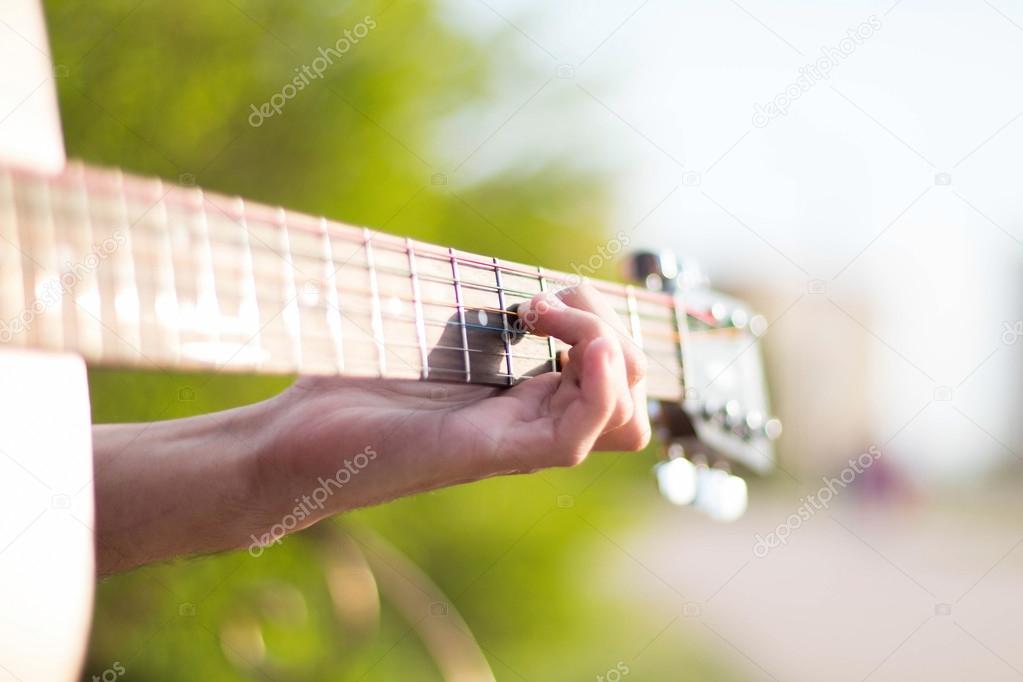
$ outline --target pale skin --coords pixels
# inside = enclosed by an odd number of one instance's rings
[[[98,570],[105,575],[180,555],[212,552],[254,546],[254,539],[279,538],[282,519],[290,516],[288,531],[299,530],[331,515],[420,492],[495,476],[577,465],[592,451],[632,451],[644,448],[651,437],[644,389],[645,359],[626,338],[620,318],[594,288],[584,284],[552,294],[540,294],[518,310],[519,318],[532,333],[557,337],[571,346],[563,371],[545,373],[509,389],[453,384],[333,377],[303,377],[281,395],[257,404],[200,417],[144,424],[96,425],[94,431]],[[345,483],[337,486],[322,484],[330,477]]]

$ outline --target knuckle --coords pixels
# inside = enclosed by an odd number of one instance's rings
[[[563,451],[556,459],[556,466],[567,468],[572,468],[578,466],[584,462],[589,454],[589,449],[577,446]]]
[[[646,377],[648,369],[648,362],[646,356],[630,343],[622,343],[628,382],[630,386],[634,386]]]
[[[644,418],[637,421],[636,437],[631,444],[630,450],[635,451],[639,451],[645,449],[650,443],[652,436],[651,428],[648,420]]]
[[[644,419],[635,419],[628,424],[620,428],[615,434],[613,441],[613,446],[617,449],[625,451],[640,451],[646,448],[651,439],[651,430],[648,422]]]
[[[635,411],[634,405],[631,399],[627,399],[618,401],[608,421],[607,427],[612,428],[619,428],[628,424],[633,418]]]

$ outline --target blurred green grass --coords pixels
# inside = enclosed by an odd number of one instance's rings
[[[447,5],[427,0],[344,3],[310,0],[299,4],[249,1],[47,0],[46,7],[55,62],[64,67],[57,82],[69,156],[174,180],[188,173],[203,187],[474,251],[561,269],[588,259],[609,232],[605,171],[556,157],[472,179],[449,173],[451,150],[439,148],[438,131],[446,119],[469,105],[484,105],[492,98],[494,65],[517,65],[511,40],[469,36],[446,19]],[[665,623],[629,607],[629,584],[618,593],[591,594],[596,577],[622,555],[605,534],[619,538],[660,504],[649,477],[652,455],[599,454],[578,469],[489,481],[405,499],[330,522],[374,531],[408,556],[436,582],[467,621],[499,679],[559,680],[592,679],[625,660],[637,679],[722,679],[723,671],[688,644],[653,647],[640,661],[629,660]],[[321,554],[324,539],[315,532],[299,534],[255,559],[244,552],[170,562],[106,580],[100,584],[85,680],[120,661],[131,679],[430,680],[440,676],[403,616],[385,601],[374,636],[361,635],[333,609]],[[185,416],[260,400],[281,390],[290,379],[93,370],[90,377],[95,422],[144,421]],[[251,105],[264,102],[318,53],[369,14],[378,24],[352,51],[257,129],[247,125]],[[263,644],[252,641],[253,622],[260,628]],[[538,77],[523,64],[519,78]],[[438,186],[433,175],[444,172],[447,182]]]

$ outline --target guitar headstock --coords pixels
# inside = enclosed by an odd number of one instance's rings
[[[679,324],[683,359],[683,398],[681,402],[655,401],[649,408],[658,436],[666,446],[667,460],[657,466],[658,481],[663,495],[675,504],[693,505],[719,520],[732,520],[742,515],[747,505],[746,483],[736,473],[747,471],[758,474],[768,473],[775,465],[773,441],[781,434],[781,422],[771,414],[759,340],[768,327],[765,319],[740,300],[711,289],[696,267],[682,267],[671,253],[636,253],[630,261],[632,277],[649,288],[664,291],[676,297],[676,309],[685,313],[685,322]]]

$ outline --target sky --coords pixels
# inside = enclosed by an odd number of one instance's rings
[[[451,3],[451,18],[485,40],[490,32],[511,32],[521,60],[536,67],[527,78],[512,70],[494,85],[492,106],[458,116],[449,144],[475,144],[465,130],[496,130],[460,173],[484,176],[510,157],[541,160],[554,156],[611,170],[618,211],[610,220],[644,246],[669,249],[700,264],[717,287],[751,300],[772,323],[764,342],[776,408],[786,420],[785,456],[801,470],[829,470],[872,445],[884,446],[890,461],[923,482],[954,483],[992,473],[1023,452],[1023,433],[1016,417],[1023,373],[1023,211],[1017,167],[1023,143],[1023,11],[1001,2],[722,3],[683,1],[535,3],[522,0],[463,0]]]

